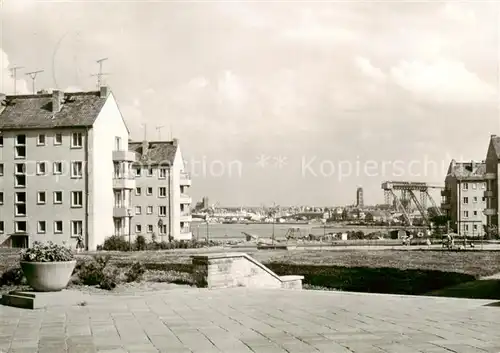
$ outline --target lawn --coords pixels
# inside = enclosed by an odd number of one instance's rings
[[[422,295],[471,282],[478,278],[500,272],[500,252],[490,251],[464,251],[460,252],[436,250],[368,250],[364,249],[354,250],[264,250],[244,249],[246,253],[268,266],[279,275],[291,275],[296,274],[305,275],[304,284],[306,288],[318,288],[367,292]],[[226,252],[234,252],[236,249],[212,249],[148,251],[126,252],[106,252],[90,253],[82,255],[105,254],[111,255],[110,265],[123,269],[129,268],[135,261],[143,263],[148,272],[146,278],[154,277],[156,282],[165,281],[186,283],[191,273],[191,255],[203,253]],[[11,250],[0,250],[0,273],[18,262],[18,253]]]

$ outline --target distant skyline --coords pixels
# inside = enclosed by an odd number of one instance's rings
[[[222,205],[299,204],[338,205],[355,203],[356,187],[363,186],[365,204],[383,203],[382,182],[386,180],[409,180],[443,184],[449,160],[481,160],[485,158],[490,135],[499,133],[499,55],[498,22],[499,4],[484,2],[255,2],[232,2],[66,1],[4,0],[0,6],[1,36],[0,46],[1,92],[12,94],[14,85],[8,68],[14,65],[25,67],[18,74],[17,91],[21,93],[31,93],[31,81],[25,72],[42,69],[36,80],[36,89],[91,90],[96,88],[97,59],[110,58],[104,63],[105,81],[111,87],[134,139],[140,140],[144,137],[143,123],[148,125],[147,137],[154,140],[177,137],[194,180],[190,193],[194,203],[205,196]]]

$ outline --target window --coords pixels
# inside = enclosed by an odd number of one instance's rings
[[[25,164],[23,163],[17,163],[15,166],[15,174],[18,175],[24,175],[25,173]]]
[[[61,221],[55,221],[54,224],[54,233],[59,233],[57,234],[63,233],[63,222]]]
[[[147,187],[147,195],[152,195],[153,191],[153,188],[151,187]]]
[[[167,170],[166,168],[162,168],[160,169],[159,170],[159,179],[164,179],[166,178]]]
[[[2,163],[0,163],[0,176],[3,176],[4,174],[4,164]]]
[[[26,135],[16,135],[15,145],[18,146],[22,146],[26,145]]]
[[[53,174],[62,174],[62,162],[54,162],[53,165]]]
[[[15,159],[25,159],[26,157],[26,147],[24,146],[16,146],[15,149]]]
[[[142,210],[141,211],[141,206],[136,206],[135,209],[135,213],[136,215],[140,215]]]
[[[0,147],[3,147],[4,140],[2,135],[0,135]]]
[[[15,224],[15,232],[17,233],[26,232],[27,230],[26,221],[16,221]]]
[[[469,216],[469,212],[467,211],[463,211],[464,218],[467,218]]]
[[[475,195],[473,198],[473,202],[476,203],[478,199]]]
[[[141,196],[141,188],[139,187],[137,187],[135,191],[135,193],[137,196]]]
[[[19,188],[23,188],[26,187],[26,176],[24,175],[16,175],[15,178],[15,187]]]
[[[26,193],[24,192],[16,192],[15,197],[15,203],[26,203]]]
[[[121,138],[119,137],[115,137],[115,149],[116,151],[120,151],[121,149]]]
[[[71,162],[71,177],[74,178],[82,178],[83,174],[83,163],[80,161],[75,161]]]
[[[37,140],[37,144],[38,146],[42,146],[45,145],[45,137],[47,137],[43,134],[39,134]]]
[[[473,227],[474,230],[477,230],[478,228],[477,224],[474,224]]]
[[[166,188],[164,187],[159,187],[159,197],[166,197]]]
[[[4,193],[2,192],[0,192],[0,205],[3,205],[4,201]]]
[[[54,145],[61,145],[62,143],[62,134],[60,133],[56,133],[54,136]]]
[[[45,204],[46,202],[46,193],[43,191],[37,193],[37,203],[40,204]]]
[[[472,183],[472,189],[476,189],[477,187],[476,183]]]
[[[136,225],[135,229],[136,233],[141,233],[142,229],[140,224],[136,224]]]
[[[82,235],[83,233],[83,222],[78,220],[79,221],[71,221],[71,236],[74,237],[78,237]]]
[[[163,235],[167,233],[167,225],[161,225],[163,226],[159,227],[159,231],[161,235],[162,234]]]
[[[82,133],[78,132],[72,134],[71,145],[72,148],[81,148],[83,144],[83,138]]]
[[[153,231],[153,225],[149,224],[151,225],[148,225],[147,233],[148,231],[148,233],[152,233]]]
[[[463,202],[464,204],[468,204],[468,197],[463,197]]]
[[[464,225],[464,230],[468,231],[468,227],[469,228],[467,224]]]
[[[136,177],[140,177],[141,175],[141,168],[140,166],[138,167],[134,167],[134,173]]]
[[[149,167],[147,171],[147,175],[148,177],[152,177],[153,175],[153,168],[151,167]]]
[[[463,190],[468,190],[468,183],[463,183]]]
[[[5,230],[4,229],[4,221],[0,221],[0,234],[3,234]]]
[[[22,203],[18,204],[15,204],[15,216],[18,217],[22,217],[26,216],[26,204]]]
[[[484,189],[486,188],[486,183],[481,183],[481,188]]]
[[[485,202],[486,198],[487,197],[482,197],[482,201]]]
[[[477,211],[473,211],[473,215],[476,216],[477,216]]]
[[[53,195],[53,200],[54,204],[62,204],[63,200],[63,195],[62,191],[55,191]]]
[[[46,162],[37,162],[37,175],[45,175],[46,171]]]
[[[39,234],[43,234],[46,233],[46,222],[44,221],[39,221],[37,225],[37,231]]]
[[[166,216],[166,206],[159,206],[159,216]]]
[[[79,208],[82,207],[83,203],[83,192],[81,191],[72,191],[71,196],[71,207],[75,208]]]
[[[153,206],[147,206],[147,214],[149,214],[149,215],[153,213]]]

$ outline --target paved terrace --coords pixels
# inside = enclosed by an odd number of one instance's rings
[[[491,301],[361,294],[336,292],[277,290],[260,290],[241,288],[218,290],[180,288],[143,293],[111,295],[95,294],[67,291],[65,297],[74,300],[86,300],[86,306],[64,304],[63,300],[56,306],[34,311],[0,306],[0,352],[47,353],[136,352],[140,353],[159,352],[179,353],[184,352],[222,352],[239,353],[247,352],[270,353],[286,352],[371,353],[388,352],[401,353],[500,352],[500,307],[483,306]]]

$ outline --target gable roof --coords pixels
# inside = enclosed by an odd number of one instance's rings
[[[91,92],[64,93],[64,98],[60,112],[52,112],[52,94],[20,95],[6,96],[0,108],[0,130],[51,128],[76,127],[89,127],[93,125],[102,108],[105,103],[107,98],[101,98],[99,91]]]
[[[144,158],[143,149],[143,142],[129,142],[129,150],[135,152],[145,160],[152,164],[173,165],[178,148],[177,141],[147,141],[148,147]]]
[[[486,171],[486,164],[484,161],[456,162],[453,160],[450,165],[448,175],[455,177],[459,179],[465,178],[480,179],[484,178]]]
[[[498,159],[499,158],[500,160],[500,137],[495,135],[491,135],[490,144],[492,145]]]

